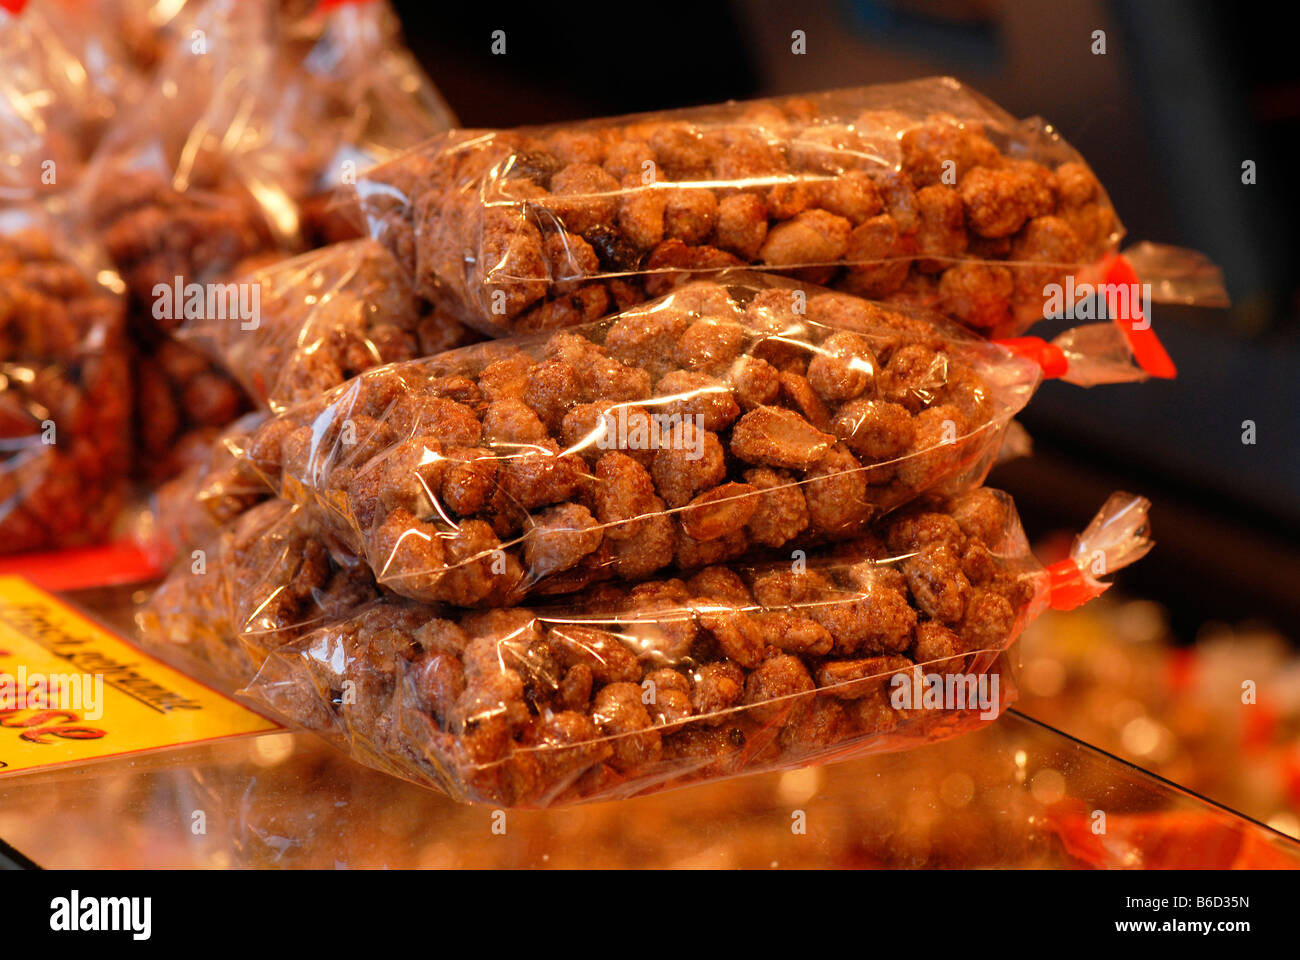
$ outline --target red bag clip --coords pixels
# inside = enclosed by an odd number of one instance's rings
[[[1050,578],[1049,601],[1052,609],[1064,611],[1073,610],[1099,595],[1109,588],[1110,584],[1086,579],[1077,563],[1072,559],[1066,559],[1050,565],[1046,568]]]
[[[1144,323],[1141,307],[1142,298],[1134,293],[1124,299],[1127,309],[1122,309],[1120,299],[1112,294],[1107,297],[1108,310],[1112,319],[1124,332],[1135,359],[1141,368],[1154,377],[1169,379],[1176,377],[1177,371],[1172,360],[1148,322]],[[1132,291],[1140,291],[1141,285],[1136,271],[1123,255],[1117,254],[1105,263],[1103,273],[1105,285],[1109,288],[1127,287]]]

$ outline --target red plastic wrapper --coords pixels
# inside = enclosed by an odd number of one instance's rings
[[[372,240],[357,240],[336,244],[266,266],[241,276],[241,281],[256,286],[260,307],[258,316],[250,321],[204,317],[184,323],[179,336],[220,360],[260,407],[279,412],[314,397],[373,367],[443,352],[482,338],[452,319],[433,313],[410,289],[409,282],[386,249]]]
[[[515,130],[451,131],[368,173],[356,184],[360,213],[373,235],[387,244],[416,277],[418,292],[492,336],[575,324],[663,293],[684,275],[755,264],[880,300],[933,308],[970,327],[1000,338],[1021,332],[1049,310],[1065,309],[1087,284],[1100,283],[1124,231],[1105,191],[1079,154],[1041,119],[1019,121],[950,77]]]
[[[869,753],[902,750],[967,732],[993,721],[1015,695],[1005,653],[1025,625],[1049,605],[1072,605],[1107,588],[1098,578],[1140,558],[1149,548],[1145,499],[1116,493],[1076,542],[1068,560],[1045,569],[1032,557],[1009,497],[983,487],[955,498],[929,498],[884,520],[839,557],[767,566],[709,566],[692,577],[604,587],[569,605],[459,613],[388,597],[285,643],[282,636],[246,638],[245,645],[261,669],[244,693],[289,720],[320,732],[360,761],[468,801],[527,808],[616,799],[753,772],[826,762]]]
[[[767,275],[741,272],[681,288],[666,297],[590,324],[549,334],[483,343],[414,362],[380,367],[269,421],[236,446],[279,495],[314,508],[341,543],[366,560],[384,588],[418,600],[489,606],[515,602],[526,593],[569,593],[603,580],[639,581],[669,566],[687,570],[739,557],[751,550],[851,539],[878,516],[929,490],[954,491],[979,485],[998,453],[1005,427],[1036,391],[1043,368],[1019,353],[1053,354],[1056,374],[1085,383],[1141,379],[1120,331],[1111,323],[1076,329],[1030,351],[992,344],[934,316],[899,310]]]
[[[118,277],[93,262],[93,254],[60,241],[47,218],[32,208],[13,207],[0,211],[0,553],[99,543],[108,535],[122,503],[129,459],[130,395],[122,297]]]

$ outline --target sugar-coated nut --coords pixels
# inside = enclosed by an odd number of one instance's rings
[[[568,669],[562,678],[557,695],[557,702],[564,710],[584,710],[591,699],[594,682],[594,673],[586,663],[578,663]]]
[[[827,433],[830,429],[830,414],[825,404],[814,390],[807,378],[794,370],[782,370],[779,377],[782,398],[802,414],[805,419],[817,429]]]
[[[768,233],[768,219],[763,199],[754,193],[738,193],[722,199],[718,205],[716,236],[718,246],[748,261],[756,259]]]
[[[420,709],[430,714],[441,723],[446,723],[452,707],[465,690],[464,674],[459,660],[453,655],[442,653],[421,654],[412,664],[412,674],[415,692]]]
[[[482,600],[495,590],[504,589],[502,585],[509,570],[499,569],[500,541],[489,524],[481,520],[462,520],[452,533],[441,535],[444,545],[446,570],[438,579],[439,599],[461,606],[471,606]],[[424,575],[429,576],[430,570],[435,568],[425,568]]]
[[[687,420],[674,424],[668,432],[665,443],[655,453],[651,473],[658,493],[670,507],[684,506],[698,493],[722,482],[726,471],[723,450],[716,434],[696,426],[695,422]]]
[[[910,447],[915,436],[912,415],[901,405],[880,400],[853,400],[840,407],[833,423],[833,431],[855,454],[874,462],[892,460],[903,455]]]
[[[963,617],[957,628],[966,650],[998,649],[1010,635],[1015,619],[1015,612],[1006,598],[996,592],[985,589],[973,589],[970,594]]]
[[[535,515],[533,527],[524,542],[524,561],[532,577],[539,578],[571,568],[585,556],[596,550],[601,544],[602,534],[596,520],[586,508],[576,503],[565,503],[548,508]]]
[[[650,701],[645,705],[656,726],[672,726],[690,717],[694,711],[690,694],[690,681],[676,670],[663,669],[649,672],[642,682],[642,689],[646,691],[644,698]]]
[[[380,582],[394,582],[405,596],[413,596],[432,601],[442,599],[437,589],[436,575],[442,568],[445,558],[442,539],[434,528],[420,521],[406,510],[399,508],[390,512],[370,540],[368,555],[371,566]]]
[[[859,224],[879,213],[883,206],[880,195],[875,183],[868,174],[860,170],[848,170],[842,174],[824,181],[814,182],[812,190],[815,204],[824,210],[847,219],[853,224]]]
[[[696,497],[681,510],[680,519],[684,532],[695,540],[704,541],[713,540],[733,534],[743,529],[755,512],[758,505],[757,491],[747,484],[731,482],[722,484]]]
[[[627,365],[646,369],[652,376],[659,377],[673,369],[672,362],[678,341],[691,323],[689,314],[669,306],[662,305],[648,312],[635,312],[617,319],[606,333],[605,347],[615,357]]]
[[[939,307],[947,314],[976,329],[985,330],[999,328],[1009,320],[1014,284],[1011,271],[1005,267],[973,260],[956,264],[943,272],[939,285]]]
[[[854,700],[875,695],[887,687],[892,676],[902,670],[910,670],[914,663],[903,656],[887,655],[845,660],[825,660],[818,668],[815,676],[817,685],[835,697],[847,700]]]
[[[962,200],[956,191],[944,186],[926,186],[917,192],[918,227],[916,235],[917,252],[924,257],[941,258],[937,260],[923,259],[918,261],[917,268],[927,272],[939,272],[948,265],[944,261],[959,257],[967,251],[968,235],[965,227]]]
[[[479,386],[483,393],[489,400],[522,399],[528,387],[530,373],[536,362],[526,353],[520,351],[494,361],[484,368],[478,378]]]
[[[856,532],[871,516],[874,508],[867,498],[867,475],[861,464],[843,444],[839,444],[826,451],[805,475],[804,493],[813,529],[841,538]]]
[[[633,535],[624,539],[606,541],[612,542],[616,575],[625,580],[635,580],[640,579],[670,564],[673,559],[675,542],[674,538],[675,528],[669,516],[664,513],[666,506],[662,500],[656,497],[645,524]]]
[[[899,347],[893,352],[885,369],[882,380],[884,398],[901,405],[915,413],[937,400],[948,378],[948,359],[947,355],[917,342]]]
[[[810,517],[803,489],[793,475],[784,471],[767,468],[755,468],[745,472],[744,481],[757,491],[755,510],[746,527],[747,533],[754,542],[771,547],[779,547],[793,539],[810,525]]]
[[[740,408],[733,396],[733,388],[723,381],[705,374],[679,369],[661,378],[655,388],[656,397],[681,396],[678,400],[657,404],[658,411],[671,417],[702,417],[701,424],[705,429],[716,432],[725,429],[740,415]]]
[[[524,444],[546,439],[548,435],[547,429],[530,406],[520,400],[508,399],[490,403],[483,414],[483,438],[490,443]]]
[[[759,622],[761,632],[773,645],[788,653],[812,656],[823,656],[831,651],[834,641],[826,627],[813,620],[790,612],[776,611],[755,614],[754,619]]]
[[[1053,198],[1049,187],[1044,181],[1028,170],[1012,168],[992,169],[978,166],[965,175],[957,189],[965,209],[966,221],[975,232],[986,237],[1001,237],[1013,235],[1028,219],[1052,212]]]
[[[962,618],[970,588],[969,582],[961,570],[958,556],[947,543],[936,542],[924,545],[915,555],[904,560],[902,566],[912,595],[918,607],[931,618],[946,623],[956,623]]]
[[[659,761],[662,755],[661,734],[652,728],[654,724],[641,698],[642,690],[638,683],[616,682],[604,686],[597,694],[591,708],[591,717],[609,739],[612,754],[609,763],[623,773],[631,773]]]
[[[802,696],[816,690],[816,685],[799,657],[781,653],[764,661],[745,678],[743,703],[750,708],[749,714],[760,723],[785,722],[807,709],[810,698]]]
[[[577,234],[583,234],[593,228],[609,222],[616,216],[619,182],[605,171],[591,163],[570,163],[552,177],[550,189],[553,196],[547,201],[548,205],[562,220],[566,229]]]
[[[702,318],[689,326],[682,335],[676,346],[675,356],[678,364],[687,369],[717,376],[725,373],[740,354],[746,340],[745,328],[733,321],[710,318]]]
[[[951,628],[937,621],[931,620],[917,624],[916,633],[916,642],[912,652],[912,658],[918,664],[930,664],[932,670],[941,671],[948,668],[960,666],[961,661],[952,659],[962,653],[962,641]]]
[[[868,344],[858,335],[847,332],[835,332],[824,341],[808,366],[808,382],[823,400],[833,403],[853,399],[872,387],[876,373],[877,363]]]
[[[793,219],[781,223],[771,228],[759,252],[759,259],[766,264],[776,266],[792,266],[833,262],[842,258],[846,250],[852,225],[847,219],[819,209],[811,209],[801,213]]]
[[[692,596],[724,601],[739,607],[750,606],[753,602],[753,598],[744,582],[734,570],[724,566],[710,566],[696,572],[685,582]]]
[[[933,485],[933,481],[950,474],[959,462],[967,445],[966,436],[967,424],[960,410],[953,405],[942,404],[924,409],[914,417],[915,434],[911,454],[898,465],[896,476],[899,482],[913,489],[926,489]]]
[[[699,624],[712,635],[720,650],[731,660],[748,669],[756,668],[763,660],[767,646],[767,642],[759,621],[747,613],[740,611],[709,611],[700,613]]]
[[[463,517],[480,512],[488,506],[492,493],[496,487],[499,461],[487,455],[482,448],[452,447],[445,450],[446,466],[438,489],[442,504],[456,514]]]
[[[732,429],[731,452],[742,460],[752,464],[803,470],[812,467],[835,442],[834,437],[817,429],[797,413],[783,408],[765,405],[758,407],[742,416]]]
[[[995,546],[1001,542],[1006,523],[1008,510],[1006,502],[997,492],[983,486],[954,497],[951,501],[949,516],[965,535],[982,540],[987,546]]]
[[[780,390],[780,375],[778,370],[765,360],[751,356],[744,356],[737,359],[728,374],[735,391],[735,396],[742,409],[747,410],[773,403],[776,399]]]
[[[598,683],[635,682],[640,679],[641,671],[635,656],[616,634],[577,624],[553,625],[546,636],[562,662],[568,667],[584,664],[591,669]]]
[[[570,499],[577,491],[582,474],[581,459],[573,455],[564,455],[553,441],[542,441],[532,447],[524,454],[507,459],[499,470],[499,482],[503,491],[525,509],[531,510],[537,507]]]
[[[718,216],[718,201],[712,190],[700,189],[675,189],[668,192],[664,216],[664,235],[670,238],[678,239],[688,244],[698,244],[704,242],[712,232]]]
[[[524,746],[538,748],[531,753],[537,760],[544,783],[554,785],[563,784],[576,775],[610,757],[613,751],[610,745],[602,739],[600,729],[592,719],[575,711],[561,711],[547,716],[534,717],[529,723],[520,740]]]
[[[936,543],[945,543],[955,551],[960,551],[965,546],[965,534],[955,518],[947,513],[929,511],[917,507],[902,511],[892,516],[886,528],[886,535],[889,548],[897,553],[914,552],[929,544]]]
[[[692,673],[691,701],[695,714],[705,716],[708,723],[715,726],[726,721],[726,717],[710,715],[720,714],[738,704],[744,692],[745,672],[738,664],[725,660],[702,665]]]
[[[641,249],[653,248],[663,241],[665,234],[665,213],[667,205],[667,198],[662,191],[641,189],[639,175],[631,175],[624,183],[625,192],[621,198],[618,219],[618,225],[623,234],[632,244]]]

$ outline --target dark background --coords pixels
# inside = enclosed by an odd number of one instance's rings
[[[1300,149],[1300,74],[1292,33],[1265,11],[1198,0],[1020,0],[849,0],[818,2],[478,5],[395,0],[412,47],[465,126],[509,126],[948,74],[969,83],[1017,116],[1043,115],[1084,154],[1106,186],[1128,230],[1128,242],[1150,240],[1202,250],[1223,267],[1234,307],[1225,311],[1155,306],[1153,323],[1181,370],[1178,381],[1082,389],[1047,383],[1021,419],[1036,441],[1035,457],[998,468],[991,480],[1016,495],[1030,534],[1080,529],[1111,488],[1128,489],[1151,496],[1158,550],[1122,576],[1125,589],[1166,602],[1181,640],[1190,640],[1206,620],[1266,619],[1295,639],[1300,618],[1300,294],[1297,283],[1297,184],[1292,162]],[[791,53],[791,31],[806,31],[807,54]],[[506,31],[506,55],[490,53],[493,30]],[[1256,161],[1257,184],[1241,183],[1242,161]],[[1241,443],[1243,420],[1257,423],[1257,444]],[[1091,53],[1094,30],[1105,31],[1106,54]]]

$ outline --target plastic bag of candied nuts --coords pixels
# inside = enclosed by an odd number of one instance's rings
[[[361,760],[466,801],[532,807],[621,798],[735,775],[910,748],[977,728],[994,720],[1015,696],[1004,653],[1028,622],[1049,606],[1070,609],[1107,588],[1099,579],[1147,553],[1147,501],[1128,494],[1113,494],[1064,561],[1045,568],[1033,559],[1008,496],[982,487],[952,499],[927,499],[885,519],[850,549],[799,565],[709,566],[691,577],[603,587],[573,604],[459,613],[388,597],[268,651],[246,694],[289,720],[321,732]]]
[[[334,6],[310,15],[268,0],[209,0],[198,9],[151,80],[150,89],[128,123],[116,124],[93,160],[81,198],[83,207],[125,280],[149,332],[172,332],[186,314],[179,306],[160,308],[157,291],[183,285],[229,282],[229,273],[248,257],[268,251],[294,252],[329,227],[312,221],[304,206],[311,198],[340,184],[356,167],[438,132],[450,120],[436,92],[403,51],[392,49],[397,33],[384,27],[393,15],[383,3]]]
[[[237,318],[201,317],[186,321],[177,335],[220,360],[222,367],[234,375],[259,406],[278,412],[314,397],[375,366],[439,353],[482,339],[459,322],[432,312],[412,292],[407,279],[384,246],[370,240],[356,240],[332,245],[256,269],[239,277],[259,290],[260,315],[250,324]]]
[[[174,568],[136,617],[143,641],[153,648],[201,668],[228,687],[234,688],[250,680],[262,658],[253,659],[239,640],[249,635],[253,649],[284,643],[317,626],[350,613],[380,595],[366,566],[329,541],[304,508],[277,499],[255,502],[229,514],[217,530],[181,550]]]
[[[374,369],[271,420],[232,446],[281,496],[313,507],[340,542],[367,561],[384,588],[416,600],[487,606],[514,603],[523,595],[568,593],[607,579],[637,581],[668,567],[686,570],[789,544],[853,539],[875,518],[929,490],[954,491],[979,485],[997,455],[1005,426],[1031,397],[1044,373],[1083,383],[1142,379],[1120,330],[1105,323],[1070,330],[1052,343],[1025,338],[1003,347],[934,316],[901,310],[769,275],[739,272],[679,288],[670,295],[591,324],[552,333],[482,343],[421,360]]]
[[[93,250],[70,243],[37,208],[14,206],[0,210],[0,553],[90,544],[106,538],[122,504],[129,457],[130,395],[122,297],[118,277],[95,262]]]
[[[1106,277],[1124,231],[1104,189],[1076,151],[1042,120],[1017,120],[950,77],[515,130],[453,130],[366,174],[355,187],[360,217],[415,275],[419,292],[492,336],[580,323],[663,293],[684,274],[757,264],[876,299],[931,307],[992,336],[1011,336]]]
[[[20,0],[8,0],[0,5],[0,144],[4,144],[4,162],[0,164],[0,201],[24,201],[53,195],[73,184],[108,126],[117,120],[124,106],[140,94],[142,80],[115,35],[86,29],[79,18],[56,0],[38,0],[30,5]]]
[[[195,454],[184,470],[158,488],[153,495],[151,506],[154,538],[162,549],[171,552],[187,547],[206,544],[217,537],[220,530],[246,511],[272,495],[261,478],[246,461],[240,460],[231,453],[227,441],[231,437],[244,436],[266,420],[265,413],[249,413],[234,422],[199,454]]]

